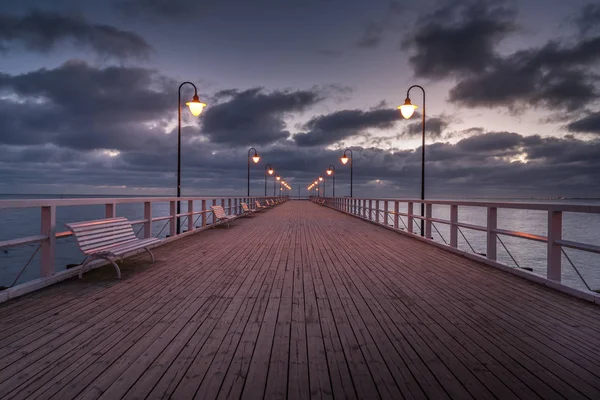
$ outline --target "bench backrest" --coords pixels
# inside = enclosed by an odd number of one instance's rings
[[[256,209],[257,208],[261,208],[263,207],[258,200],[255,200]]]
[[[222,206],[211,206],[211,208],[215,217],[218,219],[221,219],[226,218],[226,214]]]
[[[271,205],[275,204],[274,203],[272,200],[268,199],[266,200],[266,204]]]
[[[104,250],[121,243],[138,240],[133,230],[131,223],[125,217],[119,217],[100,220],[87,221],[65,224],[73,233],[81,250],[85,254],[92,254]]]
[[[241,202],[241,206],[244,212],[248,212],[250,211],[248,206],[245,202]]]

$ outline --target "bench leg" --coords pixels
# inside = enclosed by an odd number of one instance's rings
[[[86,256],[83,261],[81,265],[81,267],[79,273],[79,279],[82,279],[82,275],[84,271],[84,269],[91,257],[90,256]]]
[[[114,267],[116,271],[117,275],[117,279],[121,279],[121,274],[120,269],[116,262],[108,256],[99,255],[97,256],[93,256],[87,259],[82,266],[79,272],[79,276],[80,280],[84,271],[85,266],[88,262],[90,260],[93,258],[101,258],[106,260],[110,262]]]
[[[155,259],[153,254],[148,248],[144,248],[144,250],[145,250],[149,253],[151,257],[152,263],[153,264],[155,263]]]

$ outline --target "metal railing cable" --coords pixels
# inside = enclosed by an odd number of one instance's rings
[[[167,220],[159,232],[156,236],[158,238],[164,229],[170,222],[171,221]]]
[[[587,283],[570,258],[567,254],[563,248],[561,248],[562,254],[564,254],[566,258],[569,262],[581,280],[589,291],[593,291]]]
[[[500,243],[503,247],[509,256],[515,264],[517,268],[529,270],[532,270],[530,269],[521,267],[519,264],[508,249],[498,234],[497,237],[497,238]]]
[[[448,243],[444,238],[434,223],[433,222],[431,223],[434,228],[442,240],[447,246],[448,244]]]
[[[483,254],[481,253],[476,252],[462,231],[460,227],[457,226],[457,228],[461,235],[464,239],[471,250],[474,254],[479,254],[479,255]]]
[[[7,287],[2,288],[5,289],[13,287],[17,282],[27,267],[31,262],[41,247],[41,244],[39,244],[36,249],[32,254],[28,261],[27,262],[17,275],[15,279],[11,285]]]

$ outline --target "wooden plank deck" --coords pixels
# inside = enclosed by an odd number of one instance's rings
[[[0,305],[0,398],[5,399],[159,399],[356,398],[509,399],[600,398],[600,308],[346,215],[308,202],[289,202],[254,217],[239,220],[233,227],[211,230],[156,248],[157,263],[149,266],[145,254],[125,262],[122,282],[114,281],[114,269],[107,267]]]

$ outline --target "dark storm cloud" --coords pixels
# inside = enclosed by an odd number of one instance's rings
[[[392,128],[400,118],[398,109],[374,109],[369,111],[353,110],[342,110],[325,115],[321,115],[313,118],[306,123],[303,128],[309,132],[296,134],[293,138],[299,146],[307,146],[328,145],[347,138],[358,135],[370,128],[385,129]]]
[[[0,73],[0,94],[4,94],[4,98],[0,98],[0,143],[19,145],[50,143],[70,148],[83,149],[109,148],[119,150],[130,149],[163,140],[157,129],[150,129],[147,124],[151,123],[158,128],[169,111],[176,112],[170,91],[175,91],[176,84],[153,70],[129,67],[117,67],[95,68],[82,61],[70,61],[54,69],[42,69],[14,76]]]
[[[121,59],[132,57],[146,57],[151,49],[150,45],[141,37],[133,32],[121,30],[109,25],[91,23],[82,18],[73,18],[52,12],[34,11],[28,14],[21,16],[6,14],[0,14],[0,50],[10,50],[17,45],[21,45],[30,50],[44,52],[54,49],[61,42],[70,42],[79,47],[88,48],[103,56],[114,57]]]
[[[567,129],[571,132],[586,133],[590,133],[600,135],[600,112],[596,112],[594,113],[590,113],[584,117],[568,124]]]
[[[600,59],[600,37],[580,41],[570,46],[551,42],[540,48],[519,51],[501,60],[495,61],[493,65],[484,72],[462,79],[450,92],[450,100],[472,107],[481,106],[491,107],[498,106],[531,106],[566,109],[570,111],[575,110],[597,99],[599,95],[597,87],[598,77],[591,69]]]
[[[541,46],[515,52],[508,55],[501,55],[496,48],[499,42],[516,29],[515,20],[515,9],[512,2],[475,0],[466,2],[451,2],[435,10],[422,18],[414,35],[404,42],[404,47],[414,51],[410,61],[416,76],[439,79],[454,78],[457,82],[450,92],[449,100],[470,107],[506,107],[513,109],[532,107],[571,111],[578,110],[596,100],[600,95],[598,88],[599,76],[594,70],[600,60],[600,37],[586,37],[576,42],[564,40],[552,40]],[[596,5],[587,5],[577,22],[581,30],[587,33],[592,31],[597,9]]]
[[[203,134],[207,136],[213,143],[229,143],[238,145],[267,144],[287,138],[290,134],[286,129],[285,117],[291,113],[301,112],[323,100],[322,93],[318,90],[276,91],[268,92],[259,87],[242,91],[219,92],[221,96],[231,95],[228,100],[208,108],[202,119]]]
[[[450,122],[446,117],[442,116],[438,117],[430,117],[426,118],[425,128],[427,137],[430,139],[436,139],[440,138],[448,126],[449,126]],[[414,122],[407,125],[400,137],[409,138],[420,137],[422,134],[422,123],[423,122],[419,121],[420,116],[415,114],[412,118],[418,121]]]
[[[590,3],[585,5],[578,16],[576,17],[575,22],[579,30],[582,35],[586,35],[592,33],[600,33],[600,3]]]
[[[492,64],[498,57],[495,47],[502,39],[515,30],[515,9],[506,1],[468,0],[470,1],[451,1],[420,19],[416,25],[416,29],[412,35],[402,43],[404,48],[413,51],[410,61],[416,77],[437,78],[444,78],[455,74],[470,73],[480,73]]]

